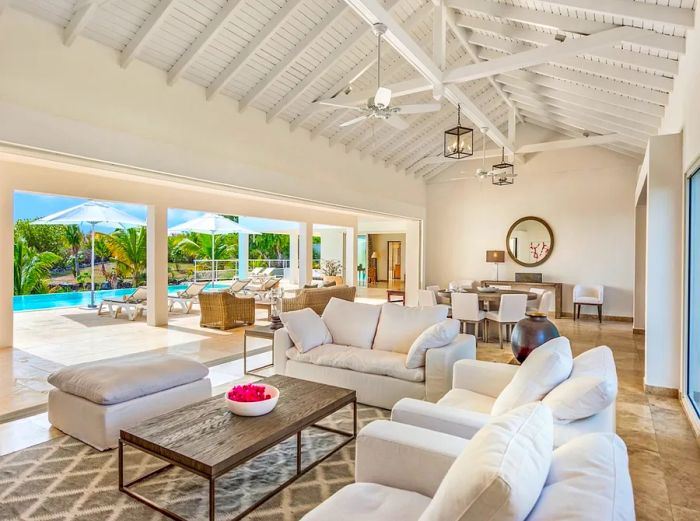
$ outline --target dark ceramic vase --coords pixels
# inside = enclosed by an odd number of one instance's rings
[[[511,341],[512,351],[515,358],[522,364],[532,351],[546,342],[552,339],[560,336],[558,329],[553,323],[549,321],[546,314],[541,312],[527,312],[525,318],[519,321],[516,325],[512,333]]]

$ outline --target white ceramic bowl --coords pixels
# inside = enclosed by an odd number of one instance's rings
[[[239,402],[228,399],[228,392],[223,396],[229,410],[233,413],[240,416],[259,416],[267,414],[273,410],[277,403],[279,398],[279,390],[273,386],[262,384],[266,389],[266,394],[268,394],[272,397],[269,399],[256,402]]]
[[[497,288],[493,287],[482,287],[480,286],[476,289],[480,292],[488,293],[492,293],[497,291]]]

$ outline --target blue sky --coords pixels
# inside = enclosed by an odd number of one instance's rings
[[[23,192],[14,192],[14,220],[25,219],[36,219],[80,204],[86,201],[85,199]],[[170,209],[168,215],[168,226],[170,227],[200,216],[202,212],[191,211],[187,210]],[[134,216],[146,220],[146,206],[113,202],[109,202],[115,207]],[[98,231],[112,231],[113,227],[97,226]],[[86,231],[88,226],[83,226]]]

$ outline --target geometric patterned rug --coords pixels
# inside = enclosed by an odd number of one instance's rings
[[[117,450],[100,452],[68,436],[63,436],[0,458],[0,521],[159,521],[169,519],[119,491],[117,485]],[[271,498],[244,519],[253,521],[295,521],[343,486],[353,482],[355,444],[352,442]],[[293,437],[217,480],[217,519],[228,520],[294,474],[296,443]],[[208,504],[207,481],[175,467],[139,484],[135,490],[189,520],[206,520]],[[308,429],[303,433],[302,450],[304,466],[330,452],[344,438],[320,429]],[[129,480],[162,466],[163,462],[128,447],[125,451],[125,479]],[[390,412],[358,404],[358,429],[374,420],[387,418]],[[323,423],[347,431],[352,430],[352,416],[348,407],[327,418]]]

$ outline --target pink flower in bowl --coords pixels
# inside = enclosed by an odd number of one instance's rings
[[[231,389],[223,396],[229,410],[233,413],[240,416],[258,416],[266,414],[272,411],[276,405],[280,394],[278,389],[273,386],[262,384],[247,384],[235,386]]]

